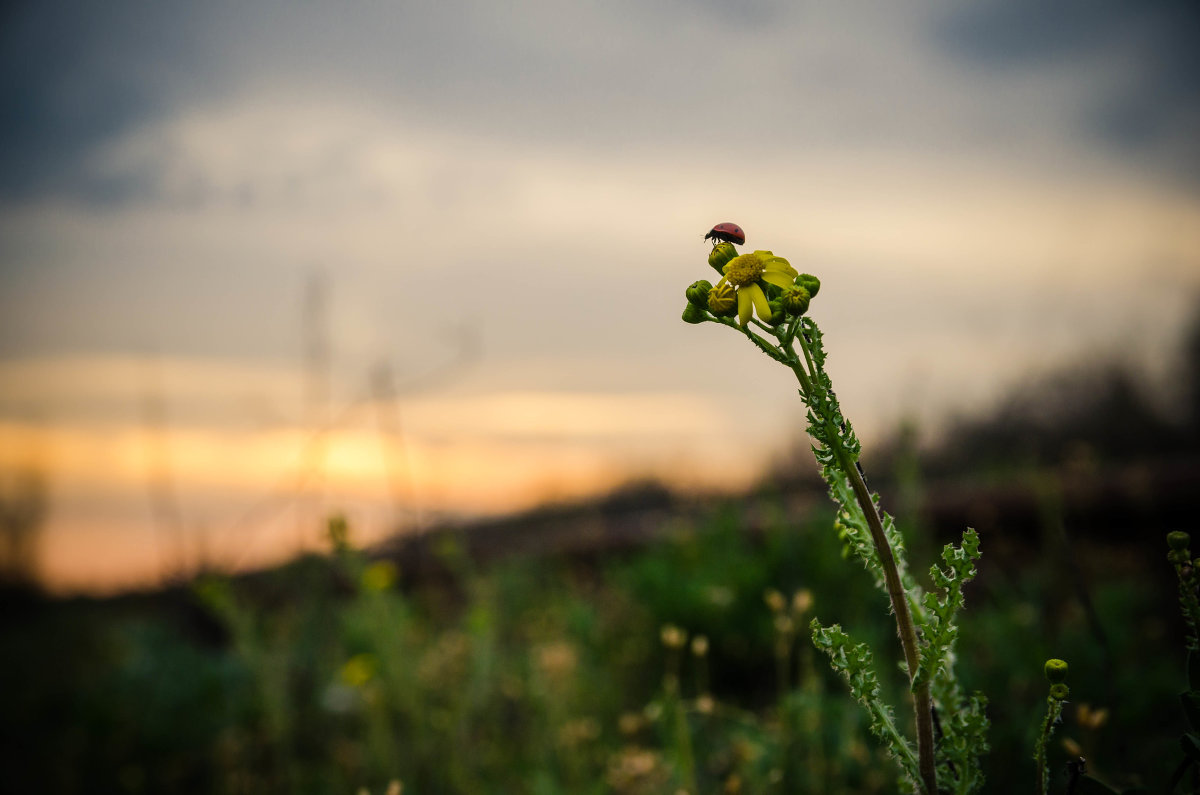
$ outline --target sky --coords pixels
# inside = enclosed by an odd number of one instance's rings
[[[48,502],[35,555],[40,579],[59,592],[139,586],[197,568],[258,566],[319,544],[321,517],[344,511],[362,543],[446,519],[501,513],[602,492],[628,480],[654,476],[681,488],[744,488],[803,433],[792,377],[726,328],[682,324],[683,288],[711,275],[703,235],[718,221],[744,227],[748,249],[772,250],[824,282],[810,312],[825,331],[830,370],[846,412],[869,445],[905,419],[934,436],[947,418],[977,411],[1044,372],[1109,355],[1134,364],[1158,392],[1169,392],[1178,334],[1200,297],[1200,14],[1192,2],[980,3],[620,2],[290,2],[158,4],[115,2],[8,3],[0,15],[0,494],[10,505],[41,482]]]

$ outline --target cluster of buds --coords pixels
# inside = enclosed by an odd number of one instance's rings
[[[1192,566],[1190,551],[1190,537],[1188,533],[1181,531],[1174,531],[1167,534],[1167,540],[1170,550],[1168,553],[1168,561],[1178,566]]]
[[[708,258],[708,264],[724,278],[715,286],[707,280],[699,280],[690,285],[685,292],[687,303],[681,318],[686,322],[697,324],[713,318],[729,318],[738,314],[738,287],[726,278],[731,275],[727,266],[740,256],[732,243],[723,242],[713,247]],[[772,312],[768,322],[772,325],[779,325],[790,317],[799,317],[807,312],[810,302],[817,294],[820,288],[820,279],[810,274],[799,274],[789,286],[784,287],[764,281],[758,283],[768,296],[768,303]]]
[[[1195,653],[1200,647],[1200,595],[1198,588],[1200,580],[1196,573],[1200,568],[1200,558],[1192,559],[1190,548],[1190,535],[1182,531],[1174,531],[1167,534],[1168,551],[1167,558],[1174,568],[1177,576],[1180,600],[1188,632],[1187,647]]]
[[[1167,534],[1167,540],[1169,548],[1167,559],[1175,568],[1179,582],[1181,596],[1184,600],[1185,606],[1192,613],[1190,617],[1193,622],[1200,618],[1198,607],[1195,603],[1198,583],[1197,572],[1200,567],[1200,558],[1193,560],[1191,556],[1190,545],[1190,535],[1183,531],[1172,531]]]
[[[1053,658],[1046,661],[1044,668],[1045,676],[1050,683],[1049,698],[1055,701],[1065,701],[1069,695],[1069,689],[1065,682],[1068,671],[1068,665],[1064,660]]]

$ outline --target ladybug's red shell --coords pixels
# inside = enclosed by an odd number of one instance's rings
[[[740,245],[745,243],[745,234],[741,227],[733,223],[724,222],[715,225],[709,233],[704,237],[705,241],[710,239],[724,241]]]

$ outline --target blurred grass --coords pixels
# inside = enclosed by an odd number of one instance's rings
[[[449,536],[435,551],[446,576],[416,579],[345,545],[255,578],[203,580],[190,589],[108,600],[7,600],[2,640],[5,789],[15,792],[382,792],[397,779],[408,793],[660,793],[694,784],[699,792],[892,792],[895,780],[890,763],[877,753],[854,704],[807,642],[807,620],[841,623],[872,645],[883,667],[899,656],[885,601],[855,563],[844,560],[828,513],[794,527],[781,507],[757,512],[751,524],[741,503],[730,502],[693,521],[679,521],[670,536],[644,548],[588,559],[526,555],[480,566]],[[1074,743],[1095,774],[1128,784],[1137,772],[1156,785],[1174,765],[1182,721],[1175,694],[1184,687],[1182,636],[1158,530],[1146,527],[1144,537],[1122,545],[1076,542],[1065,547],[1047,532],[1040,547],[1011,548],[985,535],[981,576],[968,588],[960,651],[964,684],[989,695],[993,750],[984,760],[989,792],[1028,791],[1033,780],[1032,737],[1044,708],[1043,660],[1053,655],[1070,661],[1072,701],[1050,757],[1059,771],[1068,757],[1062,742]],[[767,590],[811,592],[814,603],[804,615],[773,611],[763,599]],[[707,639],[706,653],[665,646],[659,635],[666,624]],[[900,672],[879,671],[894,700],[903,692]],[[1063,554],[1081,577],[1067,576]],[[1095,708],[1110,711],[1096,726]]]

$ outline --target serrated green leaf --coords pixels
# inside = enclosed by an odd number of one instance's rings
[[[828,656],[832,667],[848,684],[851,694],[867,710],[870,731],[882,741],[885,747],[913,782],[920,780],[916,754],[911,744],[897,729],[892,708],[881,698],[878,678],[874,671],[871,651],[865,643],[855,644],[839,625],[823,626],[815,618],[810,625],[813,644]]]

